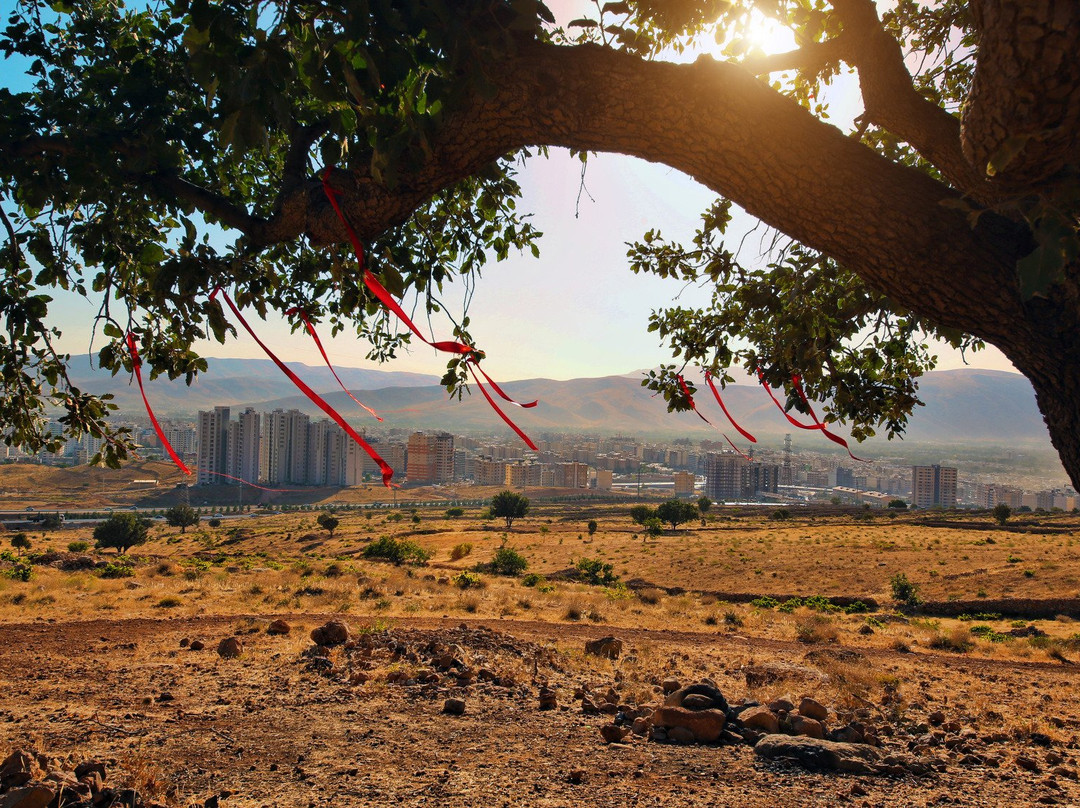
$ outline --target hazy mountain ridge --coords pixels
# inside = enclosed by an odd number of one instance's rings
[[[723,438],[692,413],[668,413],[663,399],[640,386],[640,374],[566,380],[534,379],[500,383],[518,401],[540,400],[536,408],[524,410],[496,399],[507,414],[528,432],[548,431]],[[920,396],[926,404],[913,413],[906,438],[911,441],[1010,443],[1050,442],[1029,381],[1017,373],[976,369],[935,371],[920,379]],[[381,425],[361,410],[338,387],[327,368],[288,363],[306,382],[356,426],[440,429],[455,432],[497,432],[507,429],[476,388],[460,400],[450,400],[434,375],[338,367],[338,373],[354,394],[385,417]],[[157,414],[188,414],[217,405],[252,406],[260,410],[297,408],[319,418],[323,414],[267,359],[210,359],[211,372],[200,377],[192,388],[160,377],[147,387]],[[724,403],[743,427],[770,439],[793,430],[762,390],[748,379],[723,390]],[[76,365],[75,380],[91,390],[114,393],[122,411],[138,413],[142,407],[137,388],[122,376],[113,378],[102,372],[79,373]],[[719,428],[736,437],[708,390],[698,382],[697,404],[703,413]],[[872,441],[884,447],[884,438]]]

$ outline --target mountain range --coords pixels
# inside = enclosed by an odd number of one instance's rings
[[[499,401],[500,407],[527,432],[567,432],[701,438],[720,435],[693,413],[667,413],[665,401],[640,386],[641,372],[623,375],[566,380],[532,379],[501,383],[502,389],[519,401],[540,400],[536,408],[524,410]],[[1021,374],[981,369],[960,369],[930,372],[919,380],[919,396],[926,405],[917,409],[910,420],[905,440],[918,442],[1007,444],[1038,443],[1049,446],[1049,439],[1030,384]],[[459,400],[449,398],[435,375],[354,368],[335,368],[342,380],[356,396],[386,419],[380,425],[342,392],[327,368],[288,362],[290,368],[356,426],[440,430],[455,432],[500,433],[507,430],[476,388]],[[147,384],[147,393],[158,416],[187,416],[216,405],[251,406],[261,411],[296,408],[316,417],[323,415],[269,360],[210,358],[209,372],[200,376],[191,387],[162,377]],[[745,429],[773,439],[793,430],[762,389],[747,377],[723,391],[724,403]],[[87,392],[112,393],[122,413],[135,414],[143,412],[138,388],[124,376],[113,377],[91,365],[90,357],[79,357],[72,361],[72,380]],[[699,382],[698,407],[715,425],[736,437],[707,390]]]

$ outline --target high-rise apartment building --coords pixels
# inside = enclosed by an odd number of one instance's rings
[[[264,415],[264,423],[262,447],[262,470],[264,481],[275,484],[305,484],[307,480],[307,460],[309,417],[298,410],[284,411],[279,409]]]
[[[934,465],[930,466],[912,466],[912,504],[918,508],[956,508],[957,469]]]
[[[197,458],[197,484],[216,484],[224,482],[227,478],[220,475],[228,474],[227,460],[228,448],[228,425],[230,418],[230,408],[218,406],[211,411],[198,411],[197,429],[199,442]]]
[[[410,436],[407,447],[407,475],[409,483],[440,483],[449,482],[454,479],[454,437],[447,433],[430,434],[417,432]]]
[[[227,426],[228,440],[227,466],[229,475],[234,478],[218,481],[239,484],[240,480],[251,483],[257,483],[260,478],[261,424],[261,414],[249,407],[240,414],[236,422],[229,422]]]
[[[708,453],[705,458],[706,496],[716,501],[749,500],[758,499],[762,493],[776,493],[779,482],[781,469],[779,465],[753,462],[741,456],[728,453]]]

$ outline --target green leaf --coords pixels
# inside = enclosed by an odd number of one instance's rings
[[[986,175],[992,177],[1005,170],[1023,150],[1031,138],[1031,135],[1014,135],[1007,138],[996,153],[992,156],[986,167]]]

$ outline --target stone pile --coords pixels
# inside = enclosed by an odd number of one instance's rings
[[[17,748],[0,763],[0,807],[5,808],[102,808],[115,805],[130,808],[164,808],[156,803],[145,801],[139,793],[132,789],[113,788],[106,783],[107,775],[106,763],[96,760],[86,761],[72,767],[61,760]]]

